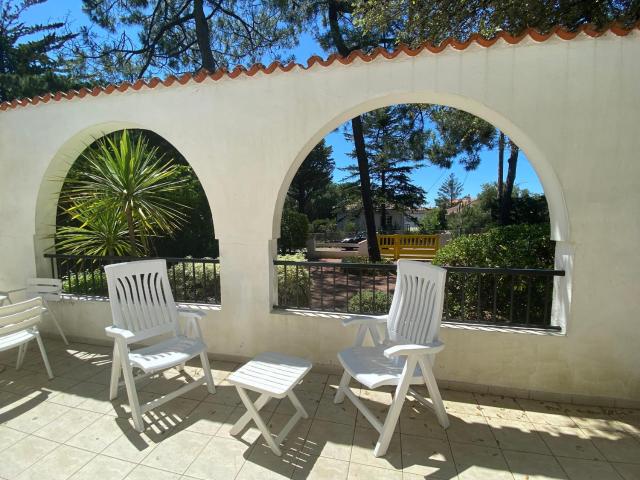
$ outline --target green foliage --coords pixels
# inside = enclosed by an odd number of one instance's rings
[[[391,295],[387,295],[386,292],[378,291],[365,290],[357,293],[355,295],[351,296],[348,302],[348,312],[367,314],[383,314],[388,313],[392,299]]]
[[[529,319],[532,324],[542,324],[548,321],[548,309],[552,288],[549,277],[522,277],[503,275],[473,274],[448,272],[447,291],[445,303],[448,318],[480,322],[503,322],[524,323],[528,310]],[[513,225],[509,226],[493,228],[483,234],[464,235],[454,239],[437,252],[433,262],[438,265],[484,267],[547,269],[553,268],[554,246],[549,237],[548,225]]]
[[[372,262],[368,256],[350,256],[341,259],[341,263],[367,264],[370,265],[390,265],[394,264],[394,259],[383,257],[378,261]],[[344,273],[356,275],[369,276],[383,276],[387,274],[389,270],[382,268],[379,269],[369,268],[342,267]]]
[[[549,224],[549,213],[546,199],[543,194],[532,194],[527,190],[514,187],[512,194],[512,205],[510,213],[510,224]],[[497,197],[497,188],[495,184],[486,184],[482,186],[482,190],[478,197],[478,206],[482,211],[489,212],[493,226],[498,224],[499,204]]]
[[[288,191],[288,195],[296,204],[296,208],[298,212],[306,214],[311,219],[317,219],[314,215],[317,209],[314,203],[316,198],[321,198],[330,185],[335,163],[332,157],[332,147],[326,145],[325,140],[323,140],[316,145],[302,163],[292,181]]]
[[[67,178],[61,195],[60,204],[71,218],[83,219],[85,224],[97,224],[100,216],[120,214],[122,221],[126,223],[129,246],[129,255],[149,252],[149,237],[173,233],[184,221],[186,207],[168,198],[168,194],[184,187],[185,180],[180,177],[178,168],[170,159],[166,160],[163,152],[156,146],[151,146],[144,134],[124,130],[101,138],[83,152],[78,168]],[[62,249],[70,248],[73,243],[72,237],[68,235]]]
[[[422,234],[434,234],[446,229],[447,226],[446,221],[446,211],[442,206],[429,211],[420,219],[419,226],[419,232]]]
[[[309,230],[309,222],[306,215],[285,207],[283,210],[281,226],[281,234],[279,244],[280,252],[290,252],[295,249],[305,248]]]
[[[433,263],[439,265],[484,267],[521,268],[547,269],[553,267],[554,257],[554,245],[549,236],[549,225],[529,225],[523,224],[492,228],[486,232],[479,234],[463,235],[450,241],[436,253]]]
[[[291,305],[295,305],[299,307],[308,307],[310,304],[310,289],[311,281],[308,269],[299,267],[291,266],[277,265],[278,291],[278,305],[286,306]],[[298,262],[305,262],[306,258],[303,253],[298,253],[286,255],[278,255],[278,260]]]
[[[43,24],[28,25],[23,22],[30,8],[46,2],[46,0],[35,0],[21,1],[7,0],[0,3],[0,102],[18,98],[31,97],[48,92],[78,88],[82,84],[70,76],[67,63],[61,54],[75,35],[66,31],[64,22],[51,22]]]
[[[314,220],[311,224],[311,231],[315,233],[323,233],[336,232],[337,228],[336,219],[325,218],[323,219],[318,219]]]
[[[492,225],[493,221],[490,212],[482,209],[479,205],[468,205],[461,208],[459,212],[448,215],[447,220],[447,227],[455,234],[475,233],[483,231]]]
[[[463,191],[463,184],[458,179],[454,173],[451,173],[438,189],[437,203],[444,206],[447,208],[454,206],[455,202],[459,199]]]

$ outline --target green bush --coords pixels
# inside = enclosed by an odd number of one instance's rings
[[[294,305],[301,308],[310,306],[310,277],[308,268],[301,267],[277,265],[278,289],[278,305],[285,306],[289,306]],[[278,260],[301,262],[305,262],[307,257],[301,252],[285,255],[278,255]]]
[[[471,274],[449,271],[447,281],[447,291],[445,301],[445,317],[454,320],[485,322],[524,323],[528,312],[530,324],[542,324],[548,322],[552,285],[551,277],[532,277],[478,273]],[[554,246],[549,237],[549,225],[512,225],[512,226],[492,228],[485,233],[461,236],[451,241],[437,252],[433,262],[438,265],[505,268],[553,269]]]
[[[290,252],[295,249],[305,248],[309,231],[309,222],[306,215],[289,208],[285,208],[282,215],[281,230],[281,234],[279,244],[281,252]]]
[[[392,297],[385,292],[381,291],[377,291],[365,290],[366,291],[359,292],[352,296],[350,298],[348,302],[348,312],[368,314],[383,314],[388,313],[391,303]]]

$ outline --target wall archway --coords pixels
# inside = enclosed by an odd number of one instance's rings
[[[75,162],[83,152],[87,148],[97,140],[105,136],[124,129],[148,131],[164,141],[179,155],[187,161],[201,185],[212,217],[213,211],[210,198],[207,194],[200,176],[191,162],[188,156],[183,154],[183,150],[177,146],[171,137],[155,128],[129,121],[116,121],[95,124],[75,133],[57,148],[56,152],[48,162],[46,172],[40,180],[35,207],[34,247],[36,258],[36,269],[38,275],[50,275],[50,267],[43,255],[53,247],[53,235],[56,230],[56,223],[59,197],[66,177]]]
[[[481,102],[467,97],[439,92],[418,92],[398,92],[374,97],[364,102],[351,106],[326,122],[302,147],[292,162],[281,184],[273,214],[273,238],[278,238],[283,208],[289,186],[298,169],[311,150],[329,133],[345,122],[358,115],[374,110],[397,104],[410,103],[424,103],[441,105],[458,109],[474,115],[499,128],[523,150],[541,182],[549,207],[551,239],[560,242],[568,242],[570,238],[570,223],[562,187],[554,169],[534,140],[513,122]]]

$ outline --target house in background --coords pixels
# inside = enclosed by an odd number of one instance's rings
[[[387,233],[402,233],[417,230],[422,219],[432,208],[422,207],[421,208],[405,210],[393,209],[386,210],[386,227]],[[336,217],[337,230],[341,231],[366,231],[366,225],[363,210],[360,208],[354,208],[339,212]],[[374,216],[377,230],[381,232],[382,218],[382,214],[375,211]]]

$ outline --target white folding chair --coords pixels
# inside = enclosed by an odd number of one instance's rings
[[[198,320],[202,315],[197,312],[177,310],[170,287],[165,260],[149,260],[105,266],[113,322],[113,326],[105,329],[108,336],[114,339],[113,360],[110,385],[110,400],[116,399],[119,385],[119,378],[122,371],[135,429],[141,432],[145,429],[142,414],[206,382],[209,393],[216,393],[206,348]],[[140,406],[135,381],[171,367],[183,367],[184,363],[199,355],[202,363],[204,377],[189,383],[172,392]],[[171,337],[141,348],[130,350],[131,344],[149,340],[162,335]],[[180,315],[188,321],[185,333],[181,330],[178,319]],[[143,373],[134,377],[133,368],[140,369]]]
[[[62,286],[62,281],[58,279],[44,278],[32,278],[27,280],[25,294],[27,298],[32,298],[41,297],[45,308],[45,312],[49,314],[55,326],[66,345],[70,344],[69,343],[53,311],[49,306],[49,302],[57,302],[61,300]]]
[[[415,261],[398,260],[396,285],[389,314],[375,317],[358,317],[344,320],[343,325],[359,325],[355,346],[339,353],[337,357],[345,370],[334,399],[334,403],[341,403],[346,395],[380,434],[374,453],[375,457],[383,456],[386,452],[401,411],[407,393],[434,410],[441,426],[447,429],[449,422],[432,369],[436,354],[445,347],[438,339],[443,307],[446,270],[429,264]],[[386,386],[396,386],[391,405],[383,425],[375,416],[349,388],[351,377],[370,389]],[[419,395],[410,385],[423,384],[427,386],[430,400]],[[374,346],[362,346],[368,331],[371,335]],[[378,326],[386,326],[382,337]]]
[[[18,348],[18,358],[16,364],[16,369],[20,369],[24,361],[26,355],[28,344],[31,340],[36,340],[38,344],[49,379],[53,379],[53,375],[43,343],[36,325],[42,320],[43,306],[42,301],[39,297],[29,300],[4,306],[0,306],[0,351],[4,351],[12,348]]]

